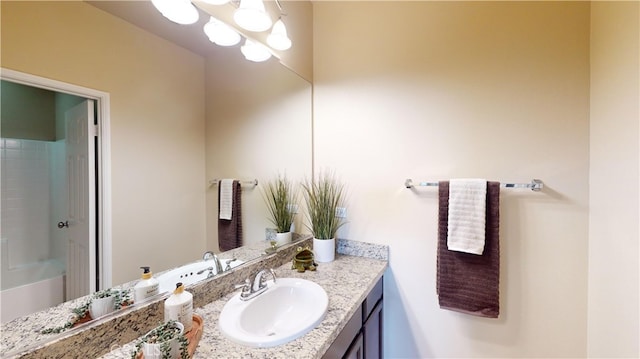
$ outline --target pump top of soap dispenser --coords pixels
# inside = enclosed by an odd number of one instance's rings
[[[139,268],[143,270],[142,279],[150,279],[152,276],[152,272],[150,271],[150,267],[146,266],[143,266]]]
[[[184,292],[184,287],[182,282],[178,282],[177,284],[176,282],[176,288],[173,293],[175,294],[179,294]]]

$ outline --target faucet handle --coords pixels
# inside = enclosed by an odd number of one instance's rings
[[[209,268],[205,268],[197,272],[196,274],[199,275],[207,271],[209,271],[212,276],[213,274],[213,269],[215,268],[211,267],[207,267]]]
[[[275,284],[277,277],[274,270],[273,269],[269,269],[269,270],[264,269],[259,272],[256,276],[254,280],[254,285],[253,290],[256,291],[261,289],[266,288],[266,279],[264,274],[271,274],[272,277]]]
[[[242,289],[241,293],[241,297],[248,297],[251,293],[251,281],[247,278],[245,280],[243,284],[239,284],[235,285],[235,288],[238,289]]]
[[[231,262],[238,260],[236,258],[232,258],[230,259],[225,260],[225,266],[224,271],[227,271],[231,269],[231,265],[230,267]]]
[[[277,280],[277,276],[274,269],[272,268],[270,268],[269,271],[272,276],[274,284]]]

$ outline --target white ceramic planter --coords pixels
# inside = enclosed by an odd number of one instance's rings
[[[143,355],[145,359],[163,359],[161,347],[162,343],[154,343],[152,344],[144,342],[142,348]],[[180,342],[177,337],[169,341],[170,345],[170,354],[169,358],[174,359],[180,358]],[[179,335],[182,335],[184,331],[184,326],[179,322],[174,323],[179,329]],[[150,330],[145,336],[150,334]]]
[[[325,263],[334,261],[335,257],[335,238],[331,239],[321,239],[313,238],[313,249],[315,256],[315,262],[323,262]]]
[[[292,239],[292,234],[291,232],[288,232],[284,233],[276,233],[276,238],[277,246],[279,247],[286,244],[291,243]]]
[[[89,313],[93,319],[103,316],[114,311],[115,309],[115,297],[109,295],[109,297],[93,299],[89,307]]]

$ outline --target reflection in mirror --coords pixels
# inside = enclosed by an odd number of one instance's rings
[[[102,179],[110,181],[110,209],[103,209],[112,226],[105,231],[99,230],[99,255],[106,255],[100,263],[111,261],[111,269],[97,268],[106,271],[97,289],[136,280],[139,276],[139,266],[148,265],[157,273],[201,259],[206,250],[217,252],[217,189],[207,184],[213,178],[266,179],[285,171],[290,178],[301,178],[311,172],[311,85],[272,59],[262,64],[250,63],[241,58],[239,49],[226,49],[207,43],[208,49],[197,52],[185,45],[178,45],[85,2],[1,2],[2,45],[1,62],[5,68],[109,93],[110,152],[101,154],[111,169]],[[265,227],[269,226],[263,201],[259,189],[242,193],[244,243],[247,248],[256,243],[262,250],[247,250],[247,254],[258,256],[265,251]],[[38,319],[64,323],[70,310],[83,302],[82,298],[62,304],[65,316],[53,319],[44,312]],[[150,6],[150,14],[136,18],[151,20],[159,15],[148,2],[110,2],[132,6]],[[10,241],[5,241],[5,208],[2,204],[3,230],[2,254],[12,255]],[[191,31],[206,39],[201,27],[184,27],[180,30]],[[34,288],[29,297],[48,297],[40,288]],[[56,253],[66,263],[65,242]],[[3,349],[10,348],[5,341],[10,339],[3,323]],[[28,331],[36,340],[48,340],[33,331]],[[39,266],[36,271],[52,271],[52,266]],[[61,221],[56,218],[47,219],[49,226]],[[220,256],[226,259],[239,256],[225,253]],[[59,269],[57,277],[66,278]],[[3,314],[7,302],[2,300]],[[3,285],[6,271],[2,268]]]

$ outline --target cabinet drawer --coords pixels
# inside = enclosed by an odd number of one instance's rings
[[[363,302],[362,307],[362,317],[363,323],[368,319],[372,311],[376,305],[383,295],[383,278],[380,278],[379,280],[366,298]]]

